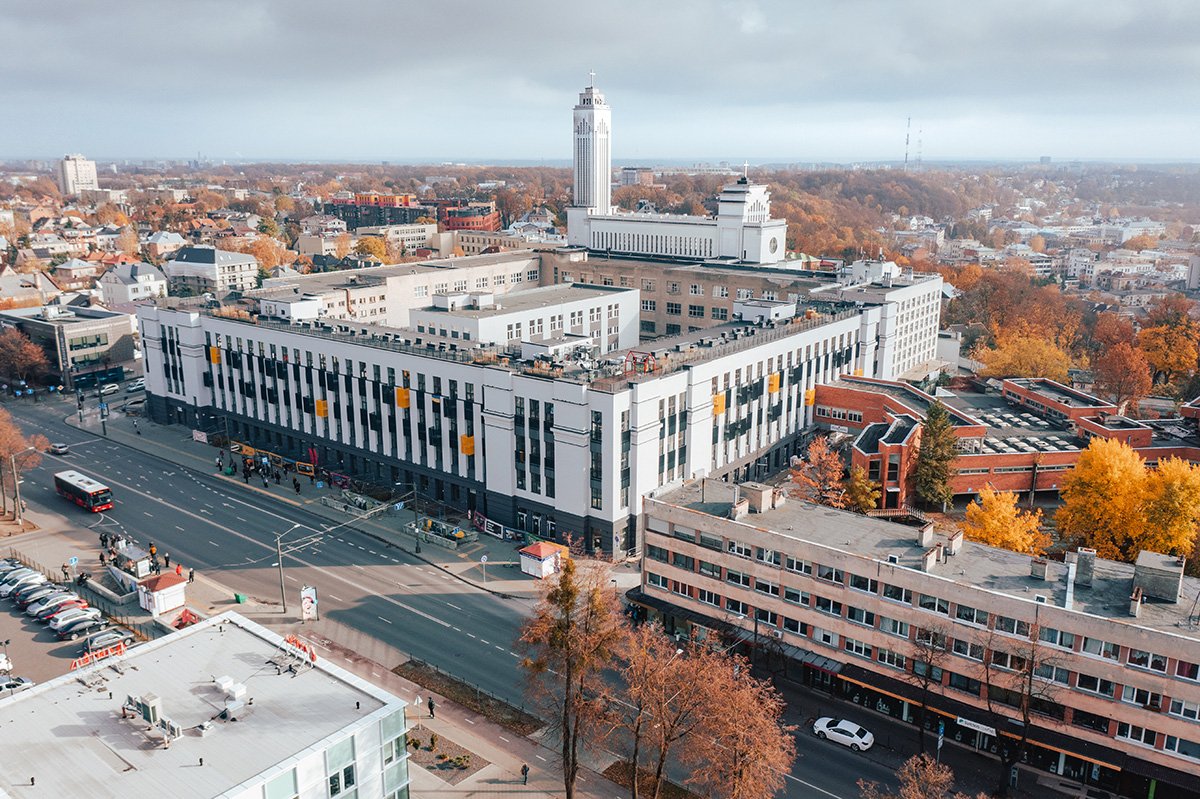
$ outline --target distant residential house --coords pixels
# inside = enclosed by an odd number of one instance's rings
[[[60,293],[60,289],[46,273],[38,272],[22,273],[9,266],[2,266],[0,270],[0,307],[23,307],[43,304]]]
[[[256,287],[259,264],[254,256],[242,253],[219,250],[211,246],[198,245],[181,248],[166,265],[164,270],[173,292],[197,295],[209,292],[219,295],[225,295],[232,291],[243,292]]]
[[[145,263],[117,265],[103,274],[97,283],[101,290],[104,303],[108,305],[122,305],[149,298],[165,296],[167,292],[168,282],[166,277],[158,267]]]
[[[83,260],[75,258],[55,267],[53,271],[55,280],[58,286],[65,290],[89,288],[94,284],[96,278],[101,270],[101,266],[97,261]]]
[[[161,260],[173,254],[180,249],[187,245],[187,241],[178,233],[171,231],[158,231],[149,236],[145,242],[145,249],[148,256],[157,260]]]

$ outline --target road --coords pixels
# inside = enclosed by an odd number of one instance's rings
[[[513,643],[532,603],[522,599],[502,599],[461,582],[409,554],[347,527],[335,529],[328,519],[244,487],[241,482],[185,468],[62,422],[73,405],[59,402],[25,404],[10,402],[5,406],[25,431],[70,444],[69,456],[46,455],[40,466],[23,473],[22,496],[32,507],[65,515],[80,526],[127,536],[146,545],[152,541],[173,561],[215,576],[232,590],[267,601],[279,601],[275,535],[296,526],[284,539],[285,581],[292,610],[298,605],[300,586],[315,585],[320,593],[322,614],[381,640],[518,706],[525,704],[525,681]],[[797,733],[798,756],[785,794],[796,799],[856,799],[858,778],[893,782],[893,769],[837,745],[814,739],[802,728]],[[52,473],[72,467],[112,487],[116,508],[98,516],[66,504],[53,490]]]

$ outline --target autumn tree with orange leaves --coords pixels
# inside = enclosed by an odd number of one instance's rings
[[[38,434],[26,436],[7,411],[0,408],[0,511],[7,513],[9,505],[9,493],[14,491],[14,476],[11,469],[14,458],[18,473],[38,467],[42,458],[42,452],[50,446],[50,442],[45,436]]]
[[[858,783],[861,799],[945,799],[954,786],[954,774],[950,767],[937,761],[933,757],[922,753],[909,758],[896,773],[899,780],[898,792],[893,793],[880,786],[877,782],[860,779]],[[955,793],[952,799],[972,799],[961,793]],[[973,799],[987,799],[986,794],[980,793]]]
[[[1121,342],[1109,347],[1098,356],[1093,367],[1095,384],[1097,392],[1110,398],[1118,407],[1118,413],[1126,413],[1125,406],[1131,402],[1135,408],[1138,400],[1150,393],[1152,386],[1151,367],[1144,353],[1139,349],[1127,342]]]
[[[847,490],[844,481],[845,466],[840,455],[829,447],[827,436],[818,436],[809,444],[805,460],[791,468],[791,479],[796,488],[797,495],[811,502],[837,508],[844,508],[847,504]]]
[[[35,381],[44,375],[50,366],[44,351],[41,347],[34,343],[24,334],[15,328],[5,328],[0,334],[0,374],[14,381]]]

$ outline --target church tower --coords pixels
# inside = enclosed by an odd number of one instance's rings
[[[590,84],[579,96],[579,102],[574,108],[574,144],[573,161],[574,165],[573,206],[587,208],[597,215],[611,213],[611,109],[604,97],[594,86],[594,72]]]

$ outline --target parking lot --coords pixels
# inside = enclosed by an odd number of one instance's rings
[[[13,665],[12,675],[31,679],[39,683],[47,681],[70,671],[70,662],[80,654],[83,640],[71,641],[59,641],[49,627],[29,618],[10,598],[0,599],[0,641],[10,640],[7,651]]]

